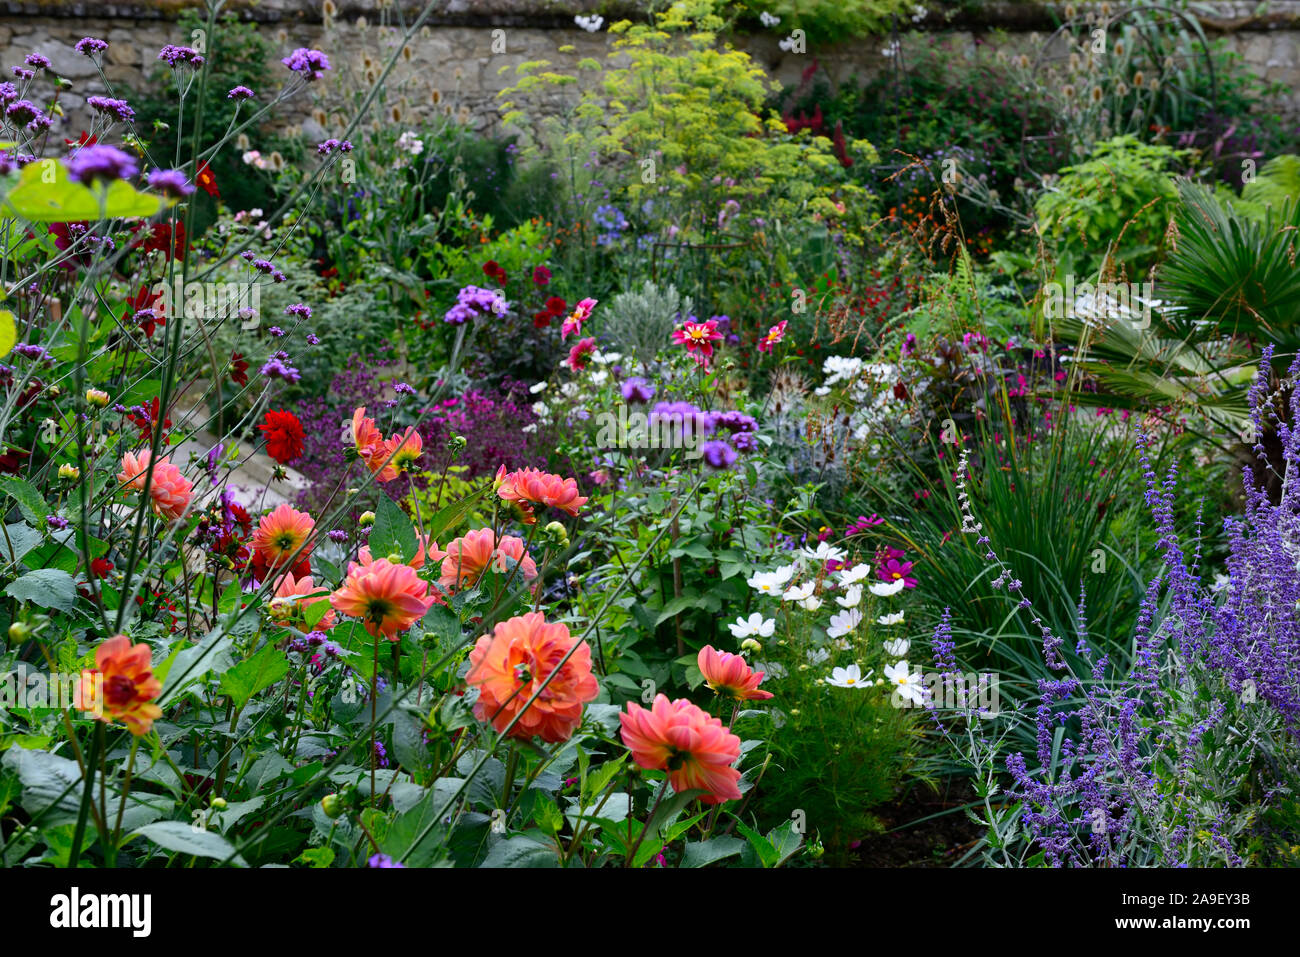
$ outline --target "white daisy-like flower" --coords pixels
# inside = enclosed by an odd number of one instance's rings
[[[787,589],[783,594],[783,599],[787,601],[802,602],[811,597],[815,589],[815,582],[809,582],[799,585],[794,585]]]
[[[1212,591],[1217,592],[1222,591],[1230,585],[1231,580],[1228,575],[1221,573],[1215,573],[1213,582],[1211,586]]]
[[[831,677],[823,679],[826,683],[837,687],[848,688],[860,688],[870,686],[866,679],[870,677],[871,671],[863,675],[859,666],[855,663],[843,668],[834,668]]]
[[[793,566],[784,566],[772,572],[760,572],[746,580],[750,587],[763,594],[776,595],[782,594],[786,586],[793,576],[794,570]]]
[[[830,394],[831,390],[829,386],[822,386],[814,389],[814,394],[819,397],[823,397]]]
[[[907,660],[901,660],[892,666],[886,666],[885,675],[889,682],[894,685],[902,698],[918,704],[924,704],[925,697],[920,675],[912,673]]]
[[[815,596],[811,596],[798,602],[801,607],[808,611],[816,611],[822,606],[823,602],[821,599]]]
[[[862,587],[859,583],[848,586],[843,596],[839,596],[835,599],[837,604],[844,608],[854,608],[861,602],[862,594]]]
[[[806,547],[801,548],[800,553],[806,558],[823,563],[831,561],[843,561],[846,557],[846,553],[841,549],[832,546],[827,542],[818,542],[816,549],[810,549]]]
[[[817,648],[809,651],[807,655],[808,664],[813,665],[819,664],[828,660],[830,656],[829,651],[823,648]]]
[[[763,24],[765,26],[770,28],[777,25],[781,22],[781,18],[766,11],[760,13],[760,20]]]
[[[531,394],[538,394],[550,386],[548,381],[542,381],[531,386],[529,390]]]
[[[840,612],[831,616],[827,633],[830,638],[840,638],[852,633],[863,620],[863,616],[861,610],[855,608]]]
[[[589,17],[580,15],[576,15],[574,18],[576,25],[590,33],[597,32],[603,24],[604,18],[598,14],[594,14]]]
[[[888,626],[902,623],[904,620],[904,612],[900,611],[892,614],[883,615],[877,618],[877,624]]]
[[[886,653],[892,657],[901,658],[905,656],[910,648],[910,642],[904,638],[888,640],[883,643]]]
[[[878,597],[891,597],[902,591],[905,586],[904,580],[900,579],[890,583],[879,582],[870,584],[869,589],[872,594]]]
[[[775,625],[775,619],[764,619],[762,614],[757,612],[750,615],[748,619],[739,616],[735,622],[727,625],[735,638],[742,639],[754,636],[769,637],[774,633]]]
[[[871,566],[866,563],[860,563],[849,569],[844,569],[837,572],[837,578],[841,585],[847,586],[865,581],[870,572]]]

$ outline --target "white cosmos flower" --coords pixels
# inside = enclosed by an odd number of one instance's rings
[[[904,612],[900,611],[895,613],[881,616],[877,619],[877,624],[888,626],[902,623],[904,620]]]
[[[858,584],[849,585],[844,595],[836,598],[836,603],[844,608],[854,608],[860,603],[862,596],[862,586]]]
[[[891,597],[901,591],[905,586],[904,580],[900,579],[890,583],[873,583],[868,587],[872,594],[878,597]]]
[[[870,677],[871,671],[864,676],[855,662],[844,668],[834,668],[831,677],[824,679],[828,684],[838,687],[849,688],[857,688],[868,687],[869,683],[866,679]]]
[[[885,676],[897,689],[901,697],[918,704],[924,704],[924,694],[919,675],[913,675],[906,660],[901,660],[892,666],[885,666]]]
[[[870,572],[871,565],[865,563],[860,563],[851,569],[840,570],[837,574],[840,584],[846,586],[862,582],[866,579]]]
[[[814,665],[819,664],[828,660],[830,656],[829,651],[824,648],[817,648],[809,651],[807,655],[807,660],[810,665]]]
[[[535,395],[545,390],[549,385],[549,381],[541,381],[530,387],[530,393]]]
[[[823,603],[821,599],[815,596],[811,596],[798,602],[801,607],[809,611],[815,611],[819,609]]]
[[[847,635],[854,631],[863,619],[862,612],[858,609],[851,609],[832,615],[827,632],[828,636],[832,638],[839,638]]]
[[[815,582],[808,582],[801,585],[793,585],[785,591],[782,597],[787,601],[802,602],[811,597],[815,589]]]
[[[886,653],[892,657],[902,658],[906,655],[910,647],[910,642],[904,637],[885,641],[883,646]]]
[[[748,638],[752,636],[769,637],[774,633],[775,625],[775,619],[764,619],[761,613],[756,613],[750,615],[748,619],[739,616],[736,621],[728,626],[734,637],[738,639]]]
[[[759,572],[747,580],[748,585],[761,593],[773,595],[781,594],[793,576],[793,566],[785,566],[772,572]]]
[[[824,541],[819,542],[815,550],[805,547],[801,548],[801,553],[804,557],[824,563],[830,561],[842,561],[846,558],[846,554],[842,549],[836,548]]]

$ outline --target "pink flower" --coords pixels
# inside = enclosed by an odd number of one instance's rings
[[[732,766],[740,757],[741,740],[725,728],[719,719],[711,716],[685,698],[670,702],[665,695],[659,693],[650,709],[644,709],[634,702],[628,702],[626,713],[620,714],[621,736],[637,764],[644,768],[667,771],[669,780],[675,792],[701,789],[709,792],[700,800],[711,805],[741,797],[737,784],[741,773]]]
[[[687,320],[680,329],[675,329],[672,333],[672,339],[674,343],[686,346],[688,352],[700,365],[707,365],[714,351],[712,343],[724,339],[718,328],[718,320],[710,319],[703,322]]]
[[[769,353],[773,351],[774,346],[783,341],[787,324],[787,320],[784,320],[771,327],[766,335],[759,341],[758,346],[759,351],[765,353]]]
[[[449,543],[441,565],[439,585],[450,591],[474,587],[490,566],[503,574],[509,571],[508,559],[517,562],[519,566],[518,572],[526,582],[538,577],[536,562],[526,553],[524,541],[514,536],[503,536],[498,543],[492,528],[484,527],[467,533]]]
[[[314,627],[309,629],[304,618],[306,606],[328,600],[328,596],[322,594],[304,598],[323,589],[314,585],[313,579],[310,575],[297,578],[289,571],[281,580],[270,603],[271,615],[281,627],[296,628],[304,633],[311,630],[326,632],[333,628],[337,617],[332,609],[325,612]]]
[[[161,457],[153,466],[152,476],[148,475],[152,454],[147,450],[142,450],[138,456],[129,452],[123,454],[122,469],[117,478],[125,488],[147,493],[150,497],[153,510],[158,517],[174,522],[182,517],[190,502],[194,484],[184,477],[179,468],[170,462],[169,457]]]
[[[698,653],[697,664],[708,686],[720,695],[737,700],[762,700],[772,698],[772,692],[757,690],[766,673],[752,671],[742,656],[715,650],[712,646],[707,645]]]
[[[342,614],[361,619],[367,632],[373,636],[382,636],[392,641],[397,641],[397,633],[408,629],[427,612],[433,601],[428,592],[428,586],[409,565],[393,565],[384,558],[364,566],[353,563],[344,585],[329,597],[333,608]]]
[[[568,316],[564,321],[561,328],[561,336],[563,341],[570,333],[580,333],[582,324],[590,318],[593,309],[598,301],[590,298],[584,298],[578,302],[573,313]]]
[[[556,508],[572,516],[577,516],[579,509],[589,500],[579,494],[575,478],[565,478],[533,468],[524,468],[508,474],[503,464],[496,475],[497,494],[502,500],[515,502],[525,514],[523,519],[526,524],[536,524],[531,505],[537,504]]]
[[[596,338],[584,338],[577,343],[571,349],[566,362],[570,369],[576,372],[586,368],[589,363],[591,354],[596,350]]]

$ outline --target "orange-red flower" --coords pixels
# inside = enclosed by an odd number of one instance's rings
[[[162,716],[161,708],[151,702],[161,693],[161,683],[153,676],[150,647],[143,643],[133,646],[125,635],[117,635],[102,643],[95,651],[95,668],[82,671],[77,704],[80,709],[107,723],[121,720],[135,736],[148,734],[154,720]]]
[[[312,535],[315,525],[311,516],[284,503],[262,518],[251,540],[254,573],[258,580],[264,580],[270,571],[287,570],[297,578],[310,574],[309,555],[315,544]],[[289,563],[301,546],[302,550],[291,567]]]
[[[193,485],[165,455],[153,464],[152,476],[148,473],[152,454],[147,450],[142,450],[138,455],[128,452],[123,455],[122,470],[117,476],[118,481],[123,483],[125,488],[147,493],[150,497],[153,510],[159,517],[172,522],[183,517],[192,497]]]
[[[737,700],[762,700],[772,698],[773,693],[757,689],[766,673],[752,671],[742,656],[715,650],[712,646],[706,645],[698,654],[697,663],[707,685],[719,695]]]
[[[391,563],[386,559],[379,559],[368,565],[352,564],[344,585],[330,596],[332,607],[343,614],[362,619],[368,634],[397,641],[397,633],[408,629],[427,612],[433,601],[428,592],[428,586],[409,565]]]
[[[355,408],[352,424],[353,441],[358,455],[380,483],[391,481],[399,476],[398,469],[392,460],[395,447],[385,440],[374,420],[365,416],[365,406]]]
[[[391,463],[398,473],[406,471],[417,463],[422,452],[422,436],[412,427],[404,434],[395,434],[389,438],[387,445],[391,451],[392,459]]]
[[[313,630],[323,632],[329,631],[337,621],[334,610],[327,610],[314,627],[309,629],[306,624],[305,607],[314,603],[327,600],[327,596],[323,594],[308,598],[304,597],[321,590],[309,575],[296,578],[291,572],[285,574],[278,585],[270,603],[271,615],[281,627],[290,627],[306,632]]]
[[[445,556],[442,561],[439,584],[446,589],[455,590],[473,587],[490,566],[503,574],[508,571],[510,559],[519,564],[519,574],[528,582],[539,576],[536,563],[527,553],[523,540],[506,534],[498,542],[492,528],[485,527],[471,531],[449,543]]]
[[[650,709],[644,709],[634,702],[629,702],[625,713],[620,714],[622,740],[629,749],[634,760],[643,768],[667,771],[670,784],[677,793],[700,788],[708,792],[701,800],[712,805],[741,797],[737,784],[741,773],[732,766],[740,757],[741,740],[725,728],[719,719],[711,716],[685,698],[670,702],[665,695],[659,693]]]
[[[600,686],[592,673],[590,648],[584,641],[562,665],[561,661],[577,641],[563,623],[547,623],[541,613],[532,612],[498,623],[492,635],[481,636],[469,655],[471,666],[466,681],[480,688],[480,696],[474,707],[475,716],[502,732],[518,714],[519,718],[508,736],[526,739],[536,736],[549,743],[559,743],[570,738],[581,722],[583,705],[596,697]],[[542,684],[554,674],[531,706],[527,704]]]
[[[579,495],[575,478],[565,478],[533,468],[526,468],[507,473],[503,464],[495,477],[498,497],[506,501],[515,502],[523,512],[523,521],[527,524],[534,524],[536,520],[532,510],[534,504],[551,506],[575,517],[589,498]]]

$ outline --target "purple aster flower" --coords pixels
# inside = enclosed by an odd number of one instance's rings
[[[304,319],[310,319],[312,314],[310,307],[303,303],[297,303],[287,306],[284,310],[284,315],[298,316]]]
[[[308,333],[306,340],[307,344],[314,346],[320,344],[321,339],[313,333]]]
[[[24,343],[14,346],[12,350],[13,354],[26,358],[34,360],[38,360],[46,358],[48,354],[46,350],[40,345]]]
[[[287,333],[280,327],[276,326],[272,326],[267,330],[272,336],[278,338],[282,337]]]
[[[44,115],[41,110],[28,100],[16,100],[8,104],[5,110],[6,116],[17,125],[25,125]]]
[[[646,404],[656,395],[656,387],[643,377],[633,377],[620,384],[620,388],[625,402],[629,404]]]
[[[195,187],[189,183],[185,174],[179,170],[168,170],[156,169],[149,174],[148,181],[150,188],[156,189],[173,198],[182,198],[195,192]]]
[[[239,85],[231,89],[226,96],[230,99],[239,100],[245,100],[253,98],[255,95],[253,90],[243,85]]]
[[[50,60],[41,54],[32,52],[25,57],[25,63],[37,69],[48,69],[51,64]]]
[[[70,180],[89,184],[95,181],[111,181],[135,177],[140,172],[134,159],[115,147],[104,145],[91,145],[80,148],[68,161],[68,176]]]
[[[276,283],[282,283],[287,281],[287,275],[277,268],[273,268],[270,274],[272,281]]]
[[[308,81],[318,80],[322,77],[325,71],[330,69],[330,64],[326,54],[318,50],[303,48],[298,48],[280,61],[292,71],[301,75]]]
[[[300,371],[288,364],[282,358],[272,357],[260,370],[261,374],[269,378],[279,378],[289,383],[297,383],[301,378]]]
[[[12,68],[13,75],[19,79],[26,81],[32,80],[35,76],[35,72],[18,66]]]
[[[252,262],[253,267],[264,274],[268,274],[272,272],[274,268],[273,264],[270,261],[262,259],[257,259]]]
[[[47,526],[52,529],[57,530],[63,530],[69,527],[69,521],[56,515],[51,514],[47,516]]]
[[[85,56],[92,57],[103,52],[107,49],[109,44],[105,41],[91,37],[84,37],[75,44],[74,48],[77,53]]]
[[[348,535],[346,531],[341,529],[333,529],[328,532],[327,536],[330,540],[339,543],[347,542]]]
[[[395,384],[394,391],[399,394],[416,395],[414,388],[405,382],[400,382]]]

